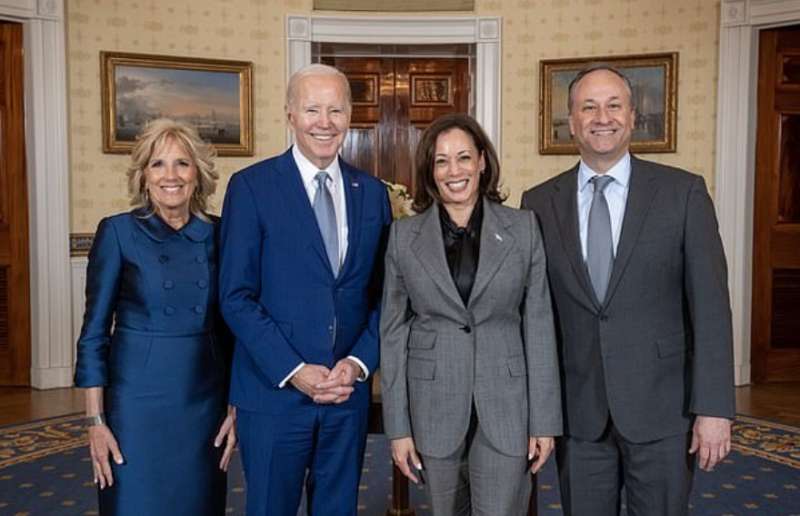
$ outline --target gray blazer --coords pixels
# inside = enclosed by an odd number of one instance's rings
[[[467,435],[473,399],[481,427],[493,446],[506,455],[523,456],[528,452],[528,436],[560,436],[562,427],[560,388],[550,296],[546,279],[546,262],[541,239],[533,215],[485,200],[478,269],[468,305],[463,306],[447,265],[437,206],[392,225],[386,257],[381,323],[381,380],[384,426],[388,439],[413,436],[417,450],[426,455],[442,458],[452,454]]]
[[[632,157],[630,186],[621,234],[605,301],[596,299],[583,258],[578,232],[577,193],[577,166],[523,194],[522,206],[537,212],[548,256],[548,272],[557,319],[559,350],[564,384],[565,434],[585,440],[597,439],[604,430],[610,414],[618,431],[628,440],[641,443],[687,432],[695,414],[732,418],[734,414],[732,335],[726,264],[713,206],[701,176]]]

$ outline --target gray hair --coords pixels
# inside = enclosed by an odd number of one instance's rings
[[[579,82],[586,76],[594,72],[604,70],[612,73],[622,79],[628,91],[631,108],[635,107],[634,105],[632,92],[633,90],[631,81],[624,73],[617,68],[606,63],[598,62],[596,63],[591,63],[581,70],[570,83],[568,89],[568,112],[571,113],[572,111],[574,92]]]
[[[335,67],[319,63],[313,63],[303,67],[292,74],[288,82],[286,97],[286,106],[287,110],[293,105],[296,99],[297,88],[302,79],[313,76],[320,76],[335,77],[339,78],[342,83],[344,88],[348,112],[351,108],[352,101],[349,81],[345,75]]]

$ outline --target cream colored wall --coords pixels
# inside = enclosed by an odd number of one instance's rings
[[[126,2],[103,0],[68,0],[68,68],[69,78],[71,197],[71,227],[73,232],[92,232],[101,216],[128,209],[124,177],[127,156],[101,153],[99,50],[250,60],[254,62],[255,158],[218,158],[217,163],[223,177],[214,202],[218,208],[230,174],[261,157],[277,153],[285,147],[285,125],[282,111],[285,82],[284,15],[311,12],[311,0],[134,0]],[[510,194],[509,204],[516,205],[523,190],[574,164],[575,156],[538,156],[538,65],[539,59],[668,51],[680,51],[677,153],[645,156],[651,159],[684,167],[703,175],[713,188],[719,0],[477,0],[477,14],[503,16],[503,117],[502,138],[504,183]]]
[[[569,167],[577,161],[577,156],[543,156],[538,154],[538,119],[539,59],[545,59],[673,51],[679,51],[678,121],[677,152],[668,154],[648,154],[645,158],[682,167],[703,175],[713,189],[719,9],[719,0],[486,0],[479,3],[479,14],[503,16],[503,169],[506,185],[511,195],[509,203],[516,206],[521,192]]]

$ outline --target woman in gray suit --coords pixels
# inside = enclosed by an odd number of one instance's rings
[[[393,461],[411,481],[426,483],[434,515],[521,515],[526,511],[531,485],[528,471],[537,472],[546,461],[562,428],[560,387],[553,324],[542,240],[533,214],[501,206],[504,196],[498,191],[499,165],[495,149],[477,122],[466,114],[450,114],[437,119],[423,133],[415,158],[417,185],[414,206],[419,214],[392,225],[386,258],[381,324],[381,361],[384,428],[391,442]]]

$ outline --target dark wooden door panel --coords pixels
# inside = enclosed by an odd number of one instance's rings
[[[344,159],[349,163],[363,170],[370,171],[380,171],[380,166],[375,149],[379,148],[379,129],[378,124],[352,123],[341,152]]]
[[[781,116],[781,124],[779,178],[778,190],[779,200],[778,213],[779,221],[785,223],[800,224],[800,113],[798,114],[785,114]],[[800,89],[797,96],[800,97]]]
[[[16,23],[0,22],[0,385],[28,385],[30,372],[30,323],[27,196],[25,173],[25,152],[24,143],[22,26]]]
[[[413,157],[420,132],[437,117],[450,112],[469,112],[469,61],[465,58],[346,57],[326,56],[320,60],[339,69],[349,78],[353,100],[351,129],[342,149],[342,156],[349,162],[386,181],[403,184],[413,191]]]
[[[752,347],[753,380],[760,382],[767,381],[796,380],[800,375],[800,26],[768,30],[760,32],[758,115],[754,217]]]

